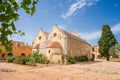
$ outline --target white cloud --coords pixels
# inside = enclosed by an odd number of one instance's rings
[[[73,4],[69,7],[68,11],[62,15],[62,18],[68,18],[68,17],[73,15],[78,9],[81,9],[87,6],[88,6],[88,7],[93,5],[100,0],[77,0],[77,2]]]
[[[120,23],[119,23],[115,25],[110,29],[112,30],[114,34],[119,33],[120,33]]]
[[[88,41],[92,41],[100,38],[101,34],[101,30],[99,30],[94,32],[88,33],[79,33],[80,37],[86,39]],[[120,33],[120,23],[117,24],[112,27],[111,28],[112,32],[115,34],[116,34]]]
[[[119,4],[114,4],[114,7],[119,7]]]
[[[87,40],[87,41],[92,40],[94,40],[100,37],[101,33],[101,31],[94,31],[96,32],[88,33],[79,33],[80,37],[81,37]]]

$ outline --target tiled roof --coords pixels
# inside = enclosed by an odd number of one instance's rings
[[[59,42],[55,41],[51,42],[47,47],[48,48],[62,48]]]
[[[67,38],[72,39],[85,43],[87,43],[87,41],[81,38],[70,33],[64,30],[59,28],[60,27],[57,27],[58,29],[66,35],[67,35]]]
[[[38,44],[33,48],[35,49],[39,49],[40,44]]]

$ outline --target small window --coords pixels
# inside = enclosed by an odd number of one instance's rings
[[[94,51],[94,47],[93,46],[92,51]]]
[[[43,37],[39,36],[39,40],[41,40],[41,38]]]
[[[50,53],[50,50],[47,52]]]
[[[54,33],[54,37],[58,36],[56,35],[58,34]]]
[[[21,45],[18,43],[15,45],[19,47]]]

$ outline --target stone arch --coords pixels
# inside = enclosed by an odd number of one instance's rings
[[[13,56],[13,53],[8,53],[7,56]]]
[[[92,57],[91,60],[94,61],[95,57],[95,55],[96,54],[92,53]]]
[[[21,53],[22,56],[26,56],[25,53]]]

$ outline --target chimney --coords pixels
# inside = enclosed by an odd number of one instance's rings
[[[74,31],[73,30],[73,35],[77,36],[78,37],[79,37],[78,32]]]

